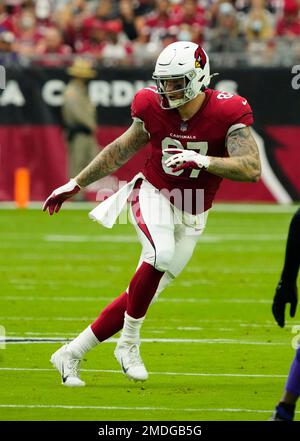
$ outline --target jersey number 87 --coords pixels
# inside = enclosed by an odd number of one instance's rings
[[[162,160],[162,166],[164,171],[168,174],[174,176],[178,176],[182,174],[185,170],[180,170],[176,172],[172,172],[170,168],[165,165],[165,162],[171,155],[164,152],[164,150],[168,148],[173,147],[180,149],[185,149],[180,140],[173,139],[167,136],[162,142],[162,149],[163,153]],[[188,141],[186,144],[186,149],[190,149],[194,151],[203,155],[206,155],[208,148],[208,143],[205,141],[193,142],[195,141]],[[196,169],[192,169],[190,173],[190,178],[197,178],[201,170]]]

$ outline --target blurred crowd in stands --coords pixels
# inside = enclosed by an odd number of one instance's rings
[[[91,57],[95,63],[107,66],[142,66],[152,63],[162,49],[170,43],[177,40],[187,40],[202,44],[209,54],[214,66],[226,66],[245,65],[256,66],[289,65],[300,62],[300,0],[127,0],[0,0],[0,63],[4,65],[25,65],[34,64],[50,66],[64,66],[70,64],[74,55]]]

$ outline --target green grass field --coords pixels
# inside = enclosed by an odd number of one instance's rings
[[[299,318],[292,320],[288,317],[286,328],[281,329],[274,323],[270,309],[272,296],[282,265],[287,229],[294,207],[280,211],[274,206],[254,210],[241,207],[216,206],[210,213],[206,231],[185,271],[149,310],[142,332],[142,356],[150,374],[149,380],[143,384],[130,382],[121,372],[113,354],[116,339],[101,345],[86,355],[82,365],[82,378],[88,383],[85,388],[69,389],[62,386],[58,374],[49,363],[50,356],[62,342],[24,342],[6,343],[6,349],[0,349],[0,420],[231,420],[267,420],[284,387],[285,381],[295,351],[291,348],[292,325],[300,324]],[[81,210],[64,209],[52,218],[38,210],[10,210],[1,208],[0,213],[0,287],[1,297],[0,324],[6,328],[6,337],[29,339],[61,339],[74,337],[96,317],[103,307],[123,291],[135,269],[140,251],[133,227],[129,225],[118,225],[108,230],[90,221],[87,216],[89,209]]]

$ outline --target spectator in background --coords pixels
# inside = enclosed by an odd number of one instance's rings
[[[244,35],[241,29],[240,23],[237,17],[236,11],[232,4],[227,2],[225,2],[220,4],[216,22],[216,26],[212,29],[208,30],[206,35],[208,40],[209,46],[211,52],[220,52],[226,54],[228,60],[232,54],[241,53],[245,50],[246,44]]]
[[[146,43],[151,42],[155,44],[159,43],[160,37],[166,33],[166,32],[172,25],[171,15],[172,7],[170,0],[155,0],[155,9],[150,13],[143,17],[138,23],[138,27],[139,43]]]
[[[148,63],[152,63],[153,61],[165,47],[177,40],[177,28],[172,27],[167,29],[161,33],[159,41],[155,43],[151,42],[147,43],[141,43],[137,42],[133,45],[134,55],[133,53],[135,65],[142,66]]]
[[[90,23],[90,28],[86,38],[80,41],[81,40],[77,40],[75,49],[77,53],[82,54],[88,55],[93,58],[96,62],[100,62],[102,58],[102,52],[108,39],[107,32],[107,28],[106,23],[97,21],[99,20],[95,20]]]
[[[118,6],[119,0],[97,0],[96,2],[96,6],[95,15],[98,19],[106,21],[114,20],[114,19],[118,18]]]
[[[49,1],[47,0],[36,0],[35,7],[35,15],[37,23],[37,26],[41,33],[43,33],[43,30],[48,28],[54,25],[51,19],[51,6]]]
[[[264,0],[264,5],[265,9],[273,15],[275,16],[280,13],[281,6],[282,4],[282,0]],[[253,6],[253,0],[234,0],[234,5],[238,13],[247,14],[249,13],[249,11]]]
[[[276,29],[276,35],[281,37],[285,37],[290,40],[294,40],[300,36],[300,26],[299,9],[299,5],[296,0],[285,0],[284,5],[282,18],[278,21]]]
[[[0,4],[0,28],[11,32],[14,33],[16,28],[15,22],[16,20],[16,16],[14,12],[15,11],[15,7],[7,2],[1,1]]]
[[[119,65],[128,65],[132,64],[132,60],[133,50],[131,44],[122,30],[122,23],[118,20],[111,20],[113,21],[106,22],[107,40],[104,44],[101,54],[101,58],[104,65],[108,67]]]
[[[23,57],[33,58],[35,54],[36,50],[36,46],[38,42],[42,36],[38,31],[36,18],[33,11],[25,9],[18,15],[16,25],[16,49],[19,54]]]
[[[87,84],[88,80],[96,77],[97,73],[93,68],[92,64],[89,60],[81,58],[76,58],[72,66],[68,68],[67,72],[72,77],[65,89],[64,96],[64,103],[62,107],[62,115],[65,126],[66,136],[68,147],[69,169],[68,173],[69,177],[73,176],[77,173],[89,163],[98,151],[95,135],[97,125],[96,110],[89,97]]]
[[[202,44],[204,31],[206,25],[205,12],[203,7],[199,6],[197,0],[185,0],[180,2],[178,8],[174,8],[172,15],[171,24],[177,27],[177,36],[178,40],[192,41],[199,44]]]
[[[223,3],[230,3],[236,11],[235,5],[235,1],[233,0],[205,0],[209,2],[208,3],[206,10],[205,16],[209,26],[209,28],[214,28],[217,26],[217,22],[219,14],[220,5]]]
[[[156,0],[130,0],[134,3],[134,7],[135,11],[137,17],[146,15],[153,11],[155,8],[156,4]]]
[[[118,15],[115,3],[109,0],[101,0],[94,4],[95,7],[90,12],[88,16],[84,19],[82,23],[81,30],[82,41],[77,40],[75,48],[76,52],[83,53],[87,52],[94,55],[98,58],[95,50],[95,46],[99,43],[103,47],[103,40],[107,40],[107,35],[106,22],[116,19]],[[85,47],[92,46],[87,50]]]
[[[173,42],[177,40],[178,27],[173,24],[172,19],[173,10],[178,9],[177,5],[173,6],[170,0],[154,0],[153,3],[154,7],[152,11],[143,16],[137,17],[136,26],[138,33],[138,37],[134,44],[134,59],[136,65],[141,66],[147,63],[153,63],[153,61],[166,46],[165,42]]]
[[[3,31],[1,32],[0,33],[0,64],[4,66],[12,66],[17,62],[19,61],[17,53],[15,52],[15,48],[14,44],[15,42],[15,38],[13,33],[8,31]]]
[[[169,45],[169,44],[174,43],[177,39],[177,35],[174,29],[170,29],[163,34],[162,33],[161,39],[161,43],[160,45],[161,49],[159,52]]]
[[[72,51],[70,47],[63,42],[63,37],[61,31],[58,29],[53,27],[47,29],[43,38],[39,41],[37,45],[35,54],[39,57],[37,61],[45,66],[58,66],[63,64],[69,60]]]
[[[128,39],[132,41],[133,40],[137,39],[138,36],[136,24],[137,20],[132,0],[120,0],[119,7],[120,18],[122,23],[124,33],[127,35]]]
[[[144,18],[149,15],[155,10],[156,6],[156,0],[128,0],[127,10],[129,8],[129,4],[131,4],[131,8],[133,9],[135,17],[135,27],[137,35],[134,40],[136,42],[142,42],[144,37],[141,32],[145,22]],[[124,13],[124,8],[125,7],[121,6],[122,0],[120,0],[119,9],[120,17],[123,21]],[[124,27],[124,33],[126,30]],[[131,39],[129,36],[128,34],[129,39]],[[126,10],[126,5],[125,8]],[[128,16],[128,11],[127,14]],[[125,15],[126,17],[126,12]]]
[[[289,66],[294,63],[298,63],[300,59],[300,30],[299,7],[298,3],[294,0],[285,0],[282,15],[277,23],[276,30],[276,62],[279,64]]]
[[[63,32],[65,41],[72,49],[75,53],[77,48],[81,45],[83,41],[88,39],[88,33],[85,33],[83,24],[86,19],[90,16],[90,10],[88,2],[85,0],[72,0],[65,5],[58,7],[54,14],[55,20],[58,26]]]
[[[274,36],[274,21],[272,15],[265,7],[265,0],[252,0],[250,9],[248,14],[246,15],[244,24],[245,26],[245,32],[247,40],[247,53],[250,65],[272,65],[275,45],[273,38]]]
[[[274,19],[272,15],[265,7],[265,0],[251,0],[251,6],[248,13],[245,17],[245,30],[248,41],[258,38],[264,41],[270,40],[274,35]]]
[[[70,0],[65,4],[60,6],[59,2],[54,14],[57,25],[62,31],[64,36],[65,42],[67,44],[72,48],[73,52],[81,53],[83,48],[88,42],[93,31],[98,24],[104,23],[103,14],[99,16],[96,8],[99,2],[96,3],[88,0]],[[106,7],[110,6],[105,2]],[[100,4],[103,4],[102,0]]]
[[[89,4],[87,0],[71,0],[62,4],[58,4],[54,12],[55,20],[59,27],[64,29],[73,24],[73,20],[79,15],[84,15],[86,18],[90,13]]]

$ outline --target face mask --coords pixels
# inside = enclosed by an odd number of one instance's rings
[[[37,18],[42,20],[48,18],[50,14],[50,6],[47,0],[37,0],[36,4],[35,13]]]
[[[259,20],[254,20],[252,23],[251,27],[253,31],[253,32],[258,33],[261,31],[262,27],[262,22]]]
[[[191,34],[190,32],[185,30],[181,30],[178,35],[178,40],[183,41],[191,41]]]
[[[24,29],[28,29],[32,27],[34,23],[34,21],[32,17],[30,16],[23,16],[21,19],[21,25]]]

